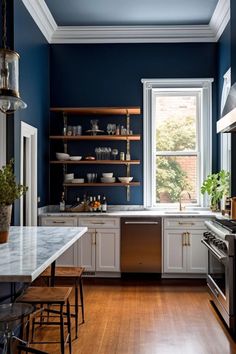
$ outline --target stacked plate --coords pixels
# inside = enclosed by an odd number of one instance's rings
[[[117,180],[115,179],[117,178],[113,177],[113,173],[102,173],[103,178],[102,176],[101,181],[103,183],[113,183]]]
[[[114,183],[116,180],[116,178],[114,177],[102,177],[101,180],[102,183]]]
[[[82,159],[82,156],[70,156],[69,159],[73,161],[78,161]]]

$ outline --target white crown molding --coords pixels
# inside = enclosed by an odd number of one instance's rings
[[[230,0],[219,0],[216,7],[211,19],[209,25],[215,33],[215,38],[217,42],[218,40],[222,34],[230,19]]]
[[[35,22],[46,39],[49,43],[51,43],[51,39],[53,34],[54,34],[57,29],[57,25],[51,13],[44,0],[22,0],[23,3]]]
[[[52,36],[51,43],[158,43],[181,42],[211,42],[215,40],[215,36],[213,30],[207,25],[203,26],[63,26],[59,26]]]
[[[168,43],[191,42],[216,42],[224,30],[230,18],[230,0],[219,0],[209,25],[170,26],[58,26],[44,0],[22,0],[30,14],[49,43],[55,44],[76,43]]]

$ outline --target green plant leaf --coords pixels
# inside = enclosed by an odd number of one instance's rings
[[[25,186],[17,183],[14,174],[14,161],[12,160],[11,159],[10,163],[0,169],[0,205],[9,205],[13,204],[15,200],[20,198],[23,194],[25,194],[28,189],[29,188]]]

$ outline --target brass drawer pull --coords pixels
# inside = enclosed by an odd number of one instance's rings
[[[54,224],[65,224],[67,222],[65,221],[53,221]]]

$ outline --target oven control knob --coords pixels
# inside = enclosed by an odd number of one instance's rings
[[[218,246],[222,241],[215,239],[214,238],[213,243],[214,245]]]
[[[219,243],[219,248],[225,251],[227,250],[227,246],[222,240],[220,244]]]
[[[208,239],[211,234],[210,232],[204,232],[203,236]]]
[[[208,238],[211,242],[212,241],[215,239],[215,236],[211,234],[211,236],[210,234]]]

